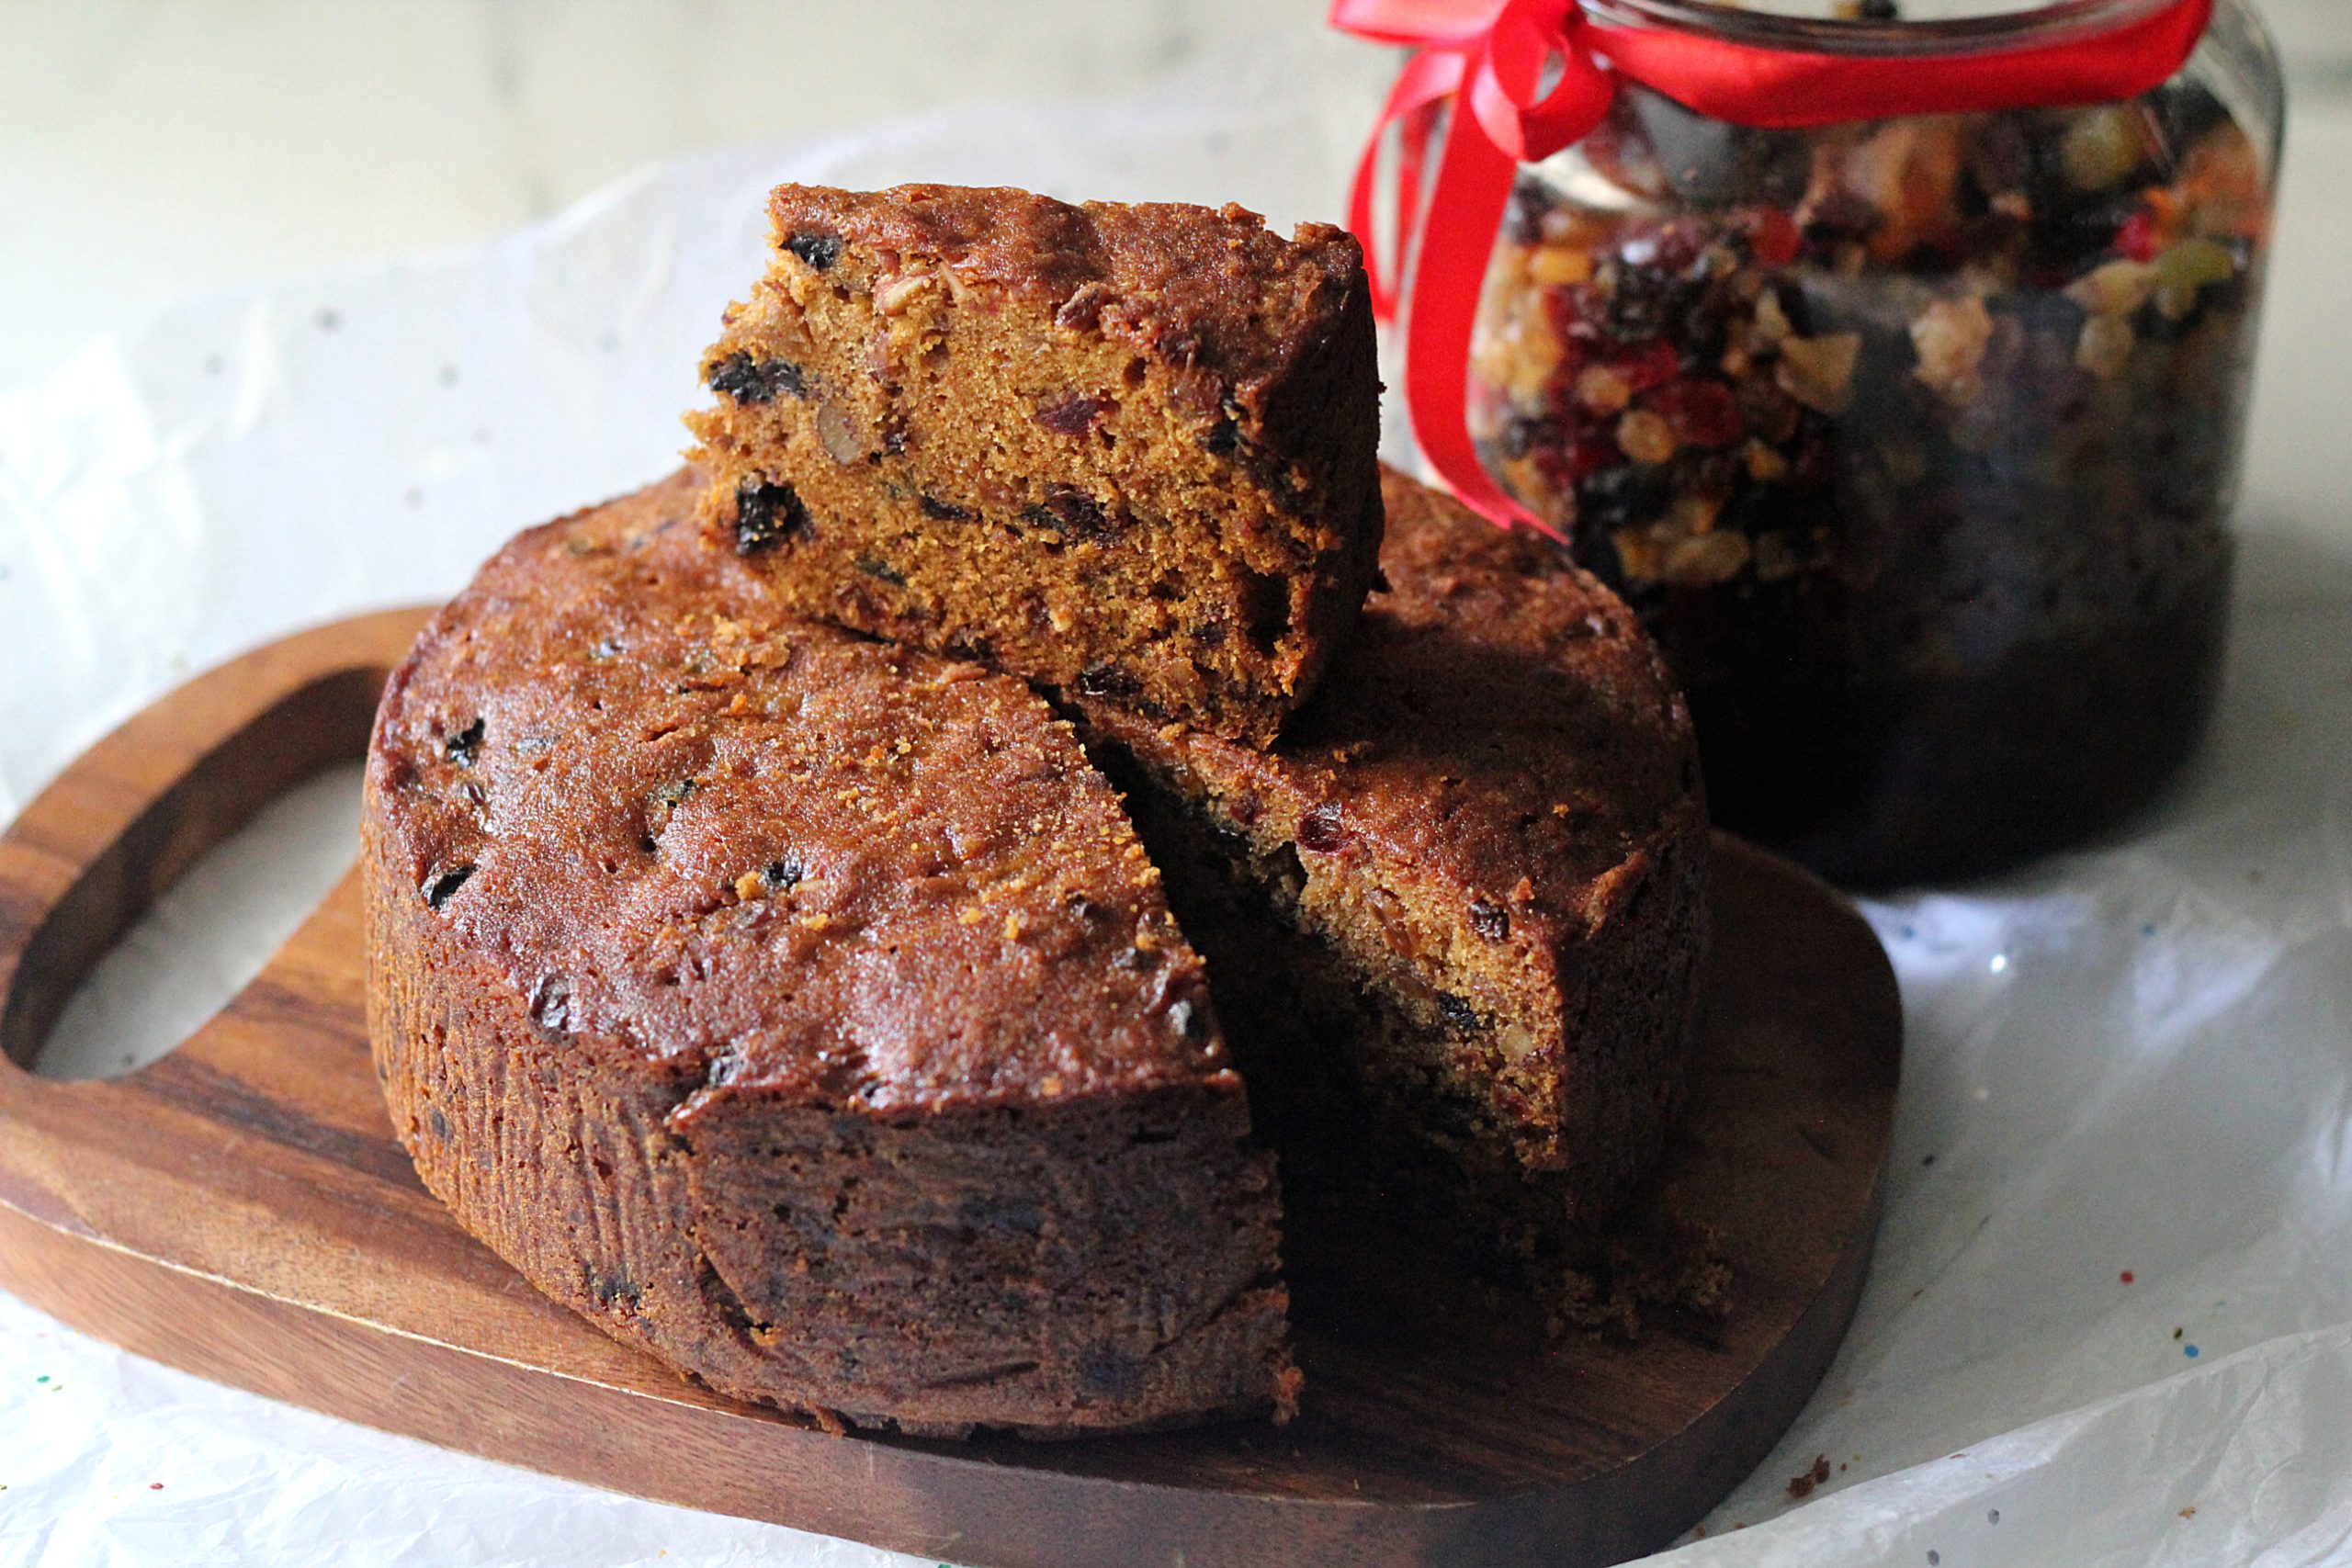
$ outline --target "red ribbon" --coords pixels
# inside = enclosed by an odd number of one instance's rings
[[[1537,161],[1577,142],[1604,119],[1620,77],[1644,85],[1711,118],[1762,129],[1790,129],[1912,115],[1981,112],[2132,99],[2175,74],[2206,29],[2213,0],[2176,0],[2122,25],[2041,42],[1928,56],[1837,54],[1785,50],[1672,30],[1595,23],[1575,0],[1333,0],[1330,25],[1374,40],[1417,47],[1391,92],[1356,169],[1349,222],[1364,247],[1375,309],[1385,321],[1405,313],[1405,395],[1417,439],[1430,465],[1464,501],[1497,524],[1550,528],[1504,492],[1479,461],[1467,427],[1467,365],[1484,276],[1519,164]],[[1399,128],[1396,254],[1385,262],[1374,232],[1373,195],[1379,154],[1391,124]],[[1451,99],[1456,107],[1430,175],[1431,141],[1440,109]],[[1408,309],[1397,288],[1408,262],[1414,272]]]

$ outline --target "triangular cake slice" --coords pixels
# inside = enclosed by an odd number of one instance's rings
[[[1657,652],[1623,604],[1542,539],[1493,528],[1450,498],[1389,472],[1384,575],[1351,642],[1275,747],[1262,750],[1098,704],[1088,708],[1093,754],[1122,785],[1186,931],[1207,958],[1227,1028],[1266,1129],[1282,1151],[1295,1264],[1303,1247],[1365,1211],[1382,1212],[1474,1258],[1514,1271],[1575,1264],[1662,1146],[1697,1026],[1707,914],[1707,821],[1688,712]]]
[[[1377,372],[1367,288],[1357,243],[1340,230],[1309,223],[1286,241],[1240,208],[1060,202],[1022,191],[914,185],[870,194],[786,185],[772,195],[772,265],[704,356],[714,405],[688,418],[711,482],[703,514],[717,541],[759,564],[794,611],[916,646],[975,656],[1068,695],[1105,697],[1222,735],[1262,744],[1309,692],[1361,609],[1379,545]]]

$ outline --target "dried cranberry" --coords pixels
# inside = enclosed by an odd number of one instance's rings
[[[1509,912],[1501,906],[1483,900],[1476,900],[1469,905],[1468,917],[1472,929],[1484,939],[1493,942],[1507,940],[1510,931]]]
[[[1657,388],[1645,399],[1645,405],[1665,418],[1681,445],[1709,447],[1725,446],[1744,434],[1744,423],[1736,399],[1728,386],[1716,379],[1692,377],[1670,382]]]
[[[838,260],[843,243],[838,236],[813,232],[801,232],[788,236],[784,246],[811,268],[820,272],[831,268]]]
[[[791,485],[753,479],[745,481],[737,491],[737,513],[734,530],[737,551],[745,556],[760,553],[808,530],[808,510]]]
[[[1758,262],[1769,266],[1777,267],[1788,265],[1796,260],[1802,247],[1802,233],[1795,222],[1787,213],[1777,208],[1764,208],[1756,211],[1749,220],[1747,235],[1750,251]]]
[[[2134,210],[2123,222],[2116,234],[2115,248],[2123,255],[2133,261],[2146,263],[2153,261],[2159,249],[2153,219],[2145,208]]]
[[[761,405],[773,401],[779,394],[806,399],[808,394],[804,374],[797,366],[780,358],[756,360],[749,353],[736,352],[713,363],[706,377],[707,386],[739,404]]]
[[[447,761],[457,767],[469,769],[475,765],[485,732],[485,720],[478,716],[467,728],[445,739],[444,750]]]
[[[1081,285],[1057,310],[1055,320],[1057,326],[1072,331],[1091,332],[1099,328],[1102,311],[1113,298],[1109,286],[1096,279]]]
[[[1117,400],[1108,396],[1070,392],[1037,406],[1034,416],[1037,423],[1057,434],[1077,436],[1087,434],[1096,422],[1118,407]]]
[[[1328,803],[1314,807],[1301,817],[1295,837],[1299,847],[1311,852],[1323,853],[1336,852],[1345,845],[1350,836],[1344,823],[1341,807],[1336,804]]]
[[[1622,465],[1625,457],[1616,440],[1613,424],[1606,422],[1580,427],[1568,461],[1570,483],[1576,482],[1601,469]]]
[[[1663,336],[1613,347],[1602,356],[1610,367],[1624,378],[1635,396],[1673,379],[1681,370],[1680,355],[1673,344]]]

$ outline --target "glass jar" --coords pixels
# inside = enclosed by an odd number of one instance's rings
[[[2283,112],[2276,57],[2242,0],[2221,0],[2204,39],[2176,77],[2131,103],[1757,131],[1704,118],[1654,91],[1623,83],[1608,121],[1576,147],[1521,171],[1491,266],[1470,368],[1472,427],[1488,468],[1641,613],[1690,693],[1716,819],[1852,884],[1970,875],[2101,831],[2140,809],[2195,748],[2217,691],[2231,557],[2230,535]],[[1860,0],[1843,20],[1675,0],[1584,0],[1591,17],[1819,51],[1928,53],[2005,43],[2143,15],[2152,0],[2075,0],[1990,15],[1982,0]]]

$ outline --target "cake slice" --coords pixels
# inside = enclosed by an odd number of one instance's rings
[[[1294,1251],[1366,1206],[1391,1211],[1473,1257],[1511,1270],[1574,1259],[1660,1150],[1695,1030],[1706,919],[1707,826],[1690,723],[1657,653],[1624,604],[1546,543],[1491,527],[1450,499],[1389,473],[1384,590],[1373,595],[1354,639],[1276,746],[1263,750],[1099,704],[1086,707],[1091,750],[1122,787],[1185,930],[1203,953],[1261,1120],[1281,1149]]]
[[[709,482],[702,516],[722,545],[758,563],[794,612],[926,649],[977,657],[1068,695],[1108,700],[1227,738],[1263,745],[1310,691],[1358,615],[1378,555],[1377,380],[1368,295],[1357,243],[1342,231],[1310,223],[1285,242],[1240,208],[1063,203],[1018,190],[909,186],[873,194],[786,185],[773,193],[774,259],[702,363],[715,404],[688,417]]]
[[[430,626],[386,689],[368,762],[363,855],[371,1038],[395,1128],[428,1189],[535,1284],[608,1332],[723,1393],[839,1420],[942,1435],[986,1426],[1041,1434],[1160,1426],[1227,1412],[1286,1411],[1295,1391],[1277,1260],[1278,1195],[1193,953],[1113,791],[1047,705],[1013,678],[785,616],[766,578],[701,542],[690,520],[700,480],[689,475],[516,537]]]

